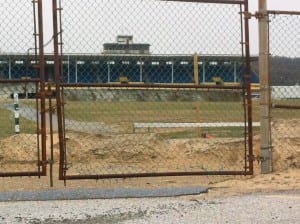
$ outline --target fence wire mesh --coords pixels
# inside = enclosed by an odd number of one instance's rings
[[[30,0],[13,0],[9,1],[1,1],[0,14],[1,25],[0,40],[0,117],[0,176],[29,175],[38,175],[39,171],[38,163],[39,161],[39,137],[37,133],[38,125],[38,105],[36,100],[38,85],[32,78],[38,78],[38,70],[34,67],[37,63],[36,54],[35,50],[36,46],[35,36],[36,32],[35,25],[36,11],[35,4]]]
[[[241,81],[242,71],[242,65],[241,53],[242,45],[240,5],[216,5],[212,4],[162,1],[144,1],[126,0],[106,1],[62,1],[63,11],[62,15],[63,33],[63,51],[65,56],[64,65],[64,82],[77,83],[104,83],[124,81],[151,83],[179,83],[212,82],[215,75],[225,81],[236,82]],[[199,73],[198,78],[194,77],[194,66],[197,62]],[[193,61],[195,52],[197,56],[197,61]],[[213,57],[213,55],[223,55],[223,57]]]
[[[66,138],[68,174],[110,174],[162,172],[189,171],[211,171],[242,170],[245,164],[244,157],[245,152],[243,135],[244,131],[244,112],[242,104],[242,90],[220,90],[170,89],[144,89],[90,88],[64,88]]]
[[[39,137],[37,134],[38,117],[37,102],[35,98],[35,94],[26,92],[26,89],[30,89],[36,94],[37,83],[0,83],[0,99],[1,103],[0,110],[1,115],[0,130],[0,175],[8,175],[8,173],[15,173],[24,172],[22,173],[38,172],[39,151],[38,148]]]
[[[33,4],[31,0],[16,0],[8,1],[6,0],[1,2],[0,13],[1,24],[0,43],[0,79],[20,79],[23,77],[28,77],[37,78],[38,72],[33,67],[36,63],[34,55],[35,55],[35,40],[34,35],[35,31],[34,20],[35,11],[33,8]]]
[[[137,1],[131,0],[105,1],[78,1],[61,1],[62,47],[63,93],[66,148],[64,161],[68,176],[77,175],[85,176],[98,175],[174,172],[211,171],[237,171],[244,172],[248,167],[245,134],[246,130],[245,91],[242,84],[245,71],[244,58],[242,5],[218,4],[163,1]],[[193,86],[202,86],[199,89]]]
[[[272,131],[271,129],[273,144],[273,163],[278,165],[280,167],[300,167],[299,141],[300,125],[299,127],[300,91],[299,85],[300,81],[299,70],[300,72],[300,47],[298,41],[300,34],[300,13],[296,13],[288,12],[283,14],[279,12],[274,12],[269,15],[270,22],[269,27],[270,49],[270,72],[271,94],[271,111]],[[287,158],[279,158],[279,150],[281,153],[282,157],[284,157],[286,151]],[[274,165],[274,171],[278,168]]]

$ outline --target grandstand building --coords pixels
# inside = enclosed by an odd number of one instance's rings
[[[244,60],[242,56],[224,55],[161,55],[150,54],[150,44],[133,43],[133,36],[117,36],[116,43],[105,43],[103,46],[103,52],[98,54],[64,54],[62,58],[63,82],[68,83],[106,83],[119,82],[122,77],[129,82],[150,83],[178,84],[183,83],[204,84],[221,80],[222,82],[239,83],[243,82],[244,64]],[[0,54],[0,79],[18,79],[25,77],[38,78],[38,74],[36,68],[36,59],[34,55],[26,54]],[[46,55],[46,66],[46,81],[54,80],[54,62],[53,55]],[[258,83],[258,76],[253,73],[251,83]],[[251,59],[256,61],[256,58]]]
[[[133,43],[133,36],[125,35],[118,35],[116,39],[116,43],[107,43],[103,44],[103,54],[150,54],[150,44],[137,43]]]

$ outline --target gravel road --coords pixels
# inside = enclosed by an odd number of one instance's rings
[[[293,224],[300,223],[300,191],[295,191],[291,192],[260,193],[238,196],[233,196],[215,199],[206,200],[199,196],[189,196],[165,198],[146,198],[124,199],[81,200],[43,201],[9,202],[0,202],[0,223],[91,223],[109,224],[112,223],[125,223],[129,224],[134,223],[184,223],[188,224],[211,223],[260,223],[258,224],[270,223]]]

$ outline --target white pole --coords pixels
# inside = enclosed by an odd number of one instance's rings
[[[13,79],[12,78],[12,74],[11,69],[12,71],[11,66],[11,58],[9,58],[9,72],[8,70],[9,74],[9,80]]]
[[[234,62],[234,81],[236,84],[237,80],[237,69],[236,62]]]
[[[207,82],[206,81],[206,73],[205,66],[205,62],[204,60],[202,64],[203,74],[203,83]]]
[[[78,72],[77,63],[78,63],[76,59],[75,64],[75,83],[77,83],[78,79]]]
[[[260,127],[261,135],[261,153],[260,155],[262,160],[261,165],[261,172],[265,174],[266,173],[270,173],[272,169],[271,166],[271,155],[270,122],[270,98],[269,67],[269,60],[268,27],[268,21],[267,4],[266,0],[259,0],[259,10],[258,14],[259,22],[259,65],[260,87],[260,115],[261,129]]]
[[[108,77],[106,78],[108,78],[107,82],[110,83],[110,62],[108,62]]]
[[[144,81],[143,80],[143,75],[142,62],[140,65],[140,82]]]
[[[68,81],[66,82],[70,83],[70,57],[68,54],[68,74],[67,72],[68,77]]]
[[[171,83],[174,83],[174,61],[172,61],[171,64]]]
[[[20,133],[20,128],[19,113],[19,104],[18,93],[14,93],[13,95],[14,99],[14,110],[15,126],[15,133],[18,134]]]

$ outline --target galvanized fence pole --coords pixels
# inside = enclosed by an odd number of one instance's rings
[[[260,111],[261,133],[261,172],[265,174],[271,172],[271,146],[270,141],[271,143],[270,132],[270,94],[269,71],[269,55],[268,32],[268,21],[267,4],[266,0],[259,0],[259,11],[257,15],[259,23],[259,65],[260,87]]]

